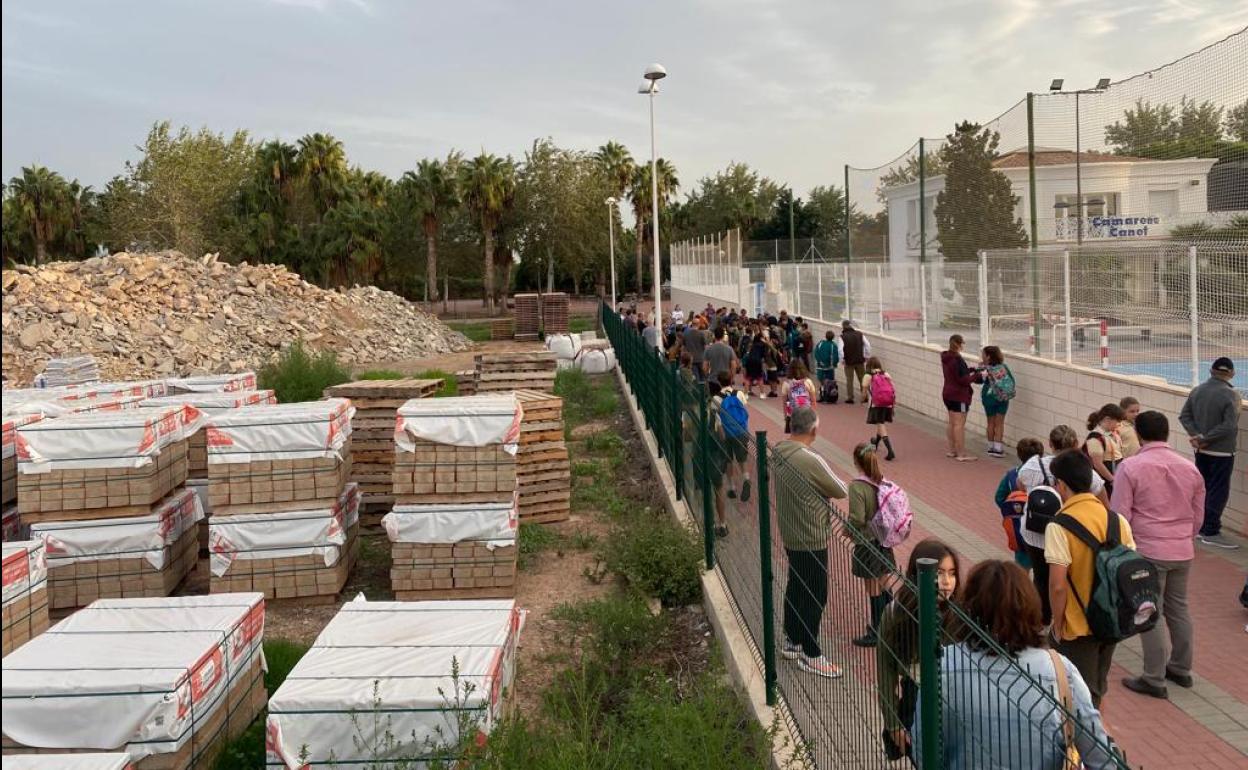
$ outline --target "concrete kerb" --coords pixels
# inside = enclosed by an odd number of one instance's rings
[[[702,571],[703,605],[721,648],[728,673],[735,687],[745,695],[752,714],[765,729],[776,728],[771,766],[778,768],[805,767],[801,738],[790,729],[791,719],[781,696],[777,707],[767,706],[763,673],[756,663],[750,642],[735,613],[731,598],[724,588],[722,576],[718,567],[712,571]],[[615,374],[635,428],[645,444],[650,467],[662,486],[664,504],[669,513],[683,526],[693,531],[698,531],[696,524],[686,505],[677,499],[675,483],[666,464],[659,459],[657,444],[653,436],[644,428],[644,419],[621,370],[617,365]]]

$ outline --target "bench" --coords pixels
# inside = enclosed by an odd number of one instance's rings
[[[922,319],[922,314],[920,310],[883,310],[881,313],[882,325],[885,330],[891,329],[892,323],[902,321],[911,321],[917,324],[921,323]]]

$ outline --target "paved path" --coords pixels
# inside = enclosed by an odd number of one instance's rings
[[[1195,687],[1190,691],[1171,685],[1169,702],[1138,695],[1121,687],[1120,678],[1141,673],[1139,640],[1130,640],[1118,648],[1103,711],[1107,725],[1133,765],[1151,768],[1248,768],[1248,619],[1237,601],[1248,567],[1248,547],[1235,552],[1217,551],[1198,546],[1189,592],[1196,636]],[[979,462],[959,463],[945,457],[944,424],[901,408],[890,430],[899,459],[887,465],[885,473],[906,488],[917,516],[917,532],[910,543],[930,535],[943,538],[970,563],[985,558],[1010,558],[992,495],[1002,474],[1011,466],[983,455],[984,440],[968,439],[968,447],[980,455]],[[873,429],[865,424],[865,405],[817,405],[821,426],[815,448],[847,479],[853,475],[851,456],[854,445],[873,436]],[[757,398],[751,400],[751,430],[767,430],[773,441],[783,437],[780,400]]]

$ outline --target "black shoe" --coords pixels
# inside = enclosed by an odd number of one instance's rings
[[[853,645],[865,648],[873,648],[877,646],[878,642],[878,638],[874,629],[869,629],[863,636],[857,637],[851,640]]]
[[[1172,682],[1183,688],[1189,689],[1193,687],[1193,679],[1191,675],[1185,675],[1174,673],[1167,669],[1165,676],[1167,680]]]
[[[1240,603],[1244,608],[1248,609],[1248,583],[1246,583],[1244,588],[1240,595]]]
[[[1168,699],[1168,694],[1166,688],[1153,685],[1137,677],[1127,677],[1122,679],[1123,686],[1134,692],[1160,699]]]
[[[887,461],[891,461],[896,458],[896,454],[895,454],[890,447],[889,450],[884,459]]]
[[[729,499],[736,499],[737,496],[735,490],[729,489],[726,494]]]
[[[719,525],[714,528],[715,537],[720,538],[725,538],[728,536],[729,532],[727,527],[723,525]]]
[[[743,481],[741,490],[740,499],[743,502],[748,502],[750,498],[751,488],[751,480],[747,478]]]

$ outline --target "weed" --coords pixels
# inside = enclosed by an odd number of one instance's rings
[[[463,334],[470,340],[474,342],[485,342],[491,340],[491,322],[482,322],[450,321],[446,323],[450,328]]]
[[[547,550],[557,547],[562,542],[562,537],[554,530],[540,523],[521,523],[519,528],[518,545],[519,549],[518,560],[520,569],[528,569],[531,565],[535,556]]]
[[[347,382],[351,379],[350,371],[340,364],[334,351],[324,350],[314,354],[310,352],[301,340],[297,340],[261,369],[258,375],[258,387],[274,390],[278,402],[285,403],[320,400],[326,387]]]
[[[683,606],[697,600],[701,593],[700,579],[702,548],[693,534],[670,518],[648,509],[640,509],[625,517],[624,521],[617,525],[598,553],[611,571],[621,575],[634,587],[646,595],[658,598],[665,606]]]
[[[554,391],[564,400],[565,435],[569,437],[574,429],[593,419],[603,419],[614,415],[619,404],[614,378],[608,375],[589,376],[579,369],[564,369],[557,372]]]
[[[411,375],[412,378],[419,379],[441,379],[443,383],[440,389],[435,393],[435,397],[449,397],[458,395],[458,382],[454,374],[438,369],[429,369]]]
[[[376,370],[371,370],[355,374],[356,380],[384,380],[403,379],[404,375],[398,371],[385,369],[380,369]]]
[[[641,661],[644,653],[655,645],[662,634],[664,621],[650,613],[645,601],[637,595],[618,595],[601,599],[560,605],[552,611],[551,617],[565,627],[573,638],[583,642],[594,664],[626,669]]]
[[[587,551],[592,549],[598,544],[599,540],[597,536],[590,532],[584,529],[579,529],[566,536],[564,540],[568,547],[574,550],[583,551]]]
[[[582,317],[573,317],[569,318],[569,333],[575,334],[587,331],[597,331],[597,318],[580,316]]]

